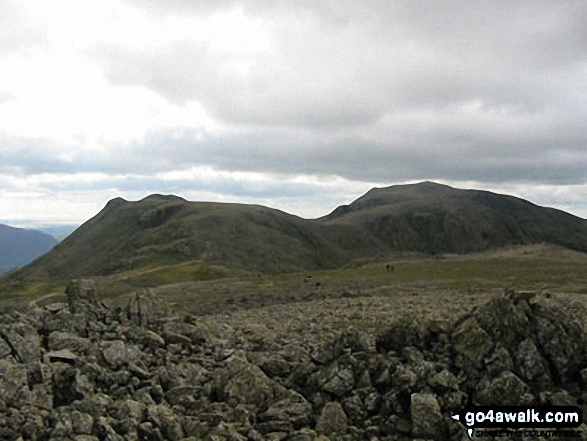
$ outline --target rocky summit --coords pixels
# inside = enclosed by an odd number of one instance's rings
[[[273,332],[253,332],[255,323],[245,332],[239,327],[174,310],[147,290],[129,294],[125,303],[107,305],[97,301],[92,280],[75,280],[67,288],[67,302],[33,307],[27,310],[4,311],[0,317],[0,440],[73,440],[77,441],[120,440],[170,441],[187,440],[400,440],[405,439],[468,440],[463,427],[449,417],[469,403],[481,405],[576,405],[587,415],[587,333],[586,310],[549,296],[508,291],[452,320],[425,319],[420,316],[389,317],[376,333],[352,327],[328,333],[283,336]],[[587,434],[583,424],[583,440]]]

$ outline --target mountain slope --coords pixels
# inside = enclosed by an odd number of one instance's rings
[[[14,268],[25,265],[29,263],[39,256],[47,252],[57,244],[57,240],[47,234],[33,230],[11,227],[6,225],[0,224],[0,274]]]
[[[66,278],[109,274],[141,268],[198,260],[213,262],[227,266],[259,271],[276,272],[321,267],[332,267],[342,264],[344,260],[330,242],[321,235],[322,227],[280,211],[260,206],[251,205],[192,202],[173,196],[152,195],[138,202],[129,202],[120,198],[110,201],[100,213],[85,223],[56,247],[53,252],[28,267],[21,270],[17,276],[21,279],[58,280]]]
[[[465,253],[506,246],[545,242],[560,245],[574,250],[587,251],[587,221],[562,211],[550,208],[540,207],[520,198],[492,193],[487,191],[454,189],[448,186],[430,182],[373,189],[349,205],[340,207],[319,220],[330,227],[346,225],[373,236],[385,249],[421,251],[430,253],[443,252]]]
[[[467,253],[506,246],[545,242],[587,252],[587,221],[559,210],[539,207],[522,199],[483,191],[455,189],[444,185],[426,182],[418,184],[373,189],[349,205],[342,206],[321,219],[307,220],[277,210],[255,205],[191,202],[175,196],[153,195],[134,203],[118,198],[110,201],[102,211],[84,224],[47,254],[28,266],[13,273],[2,281],[12,285],[25,281],[58,281],[73,278],[117,274],[191,262],[202,262],[254,272],[277,272],[340,267],[354,259],[377,256],[396,251],[417,251],[431,253]]]

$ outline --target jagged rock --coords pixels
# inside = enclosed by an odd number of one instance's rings
[[[259,416],[259,421],[283,421],[291,423],[292,426],[295,430],[308,425],[313,421],[312,411],[312,407],[303,396],[294,392],[288,391],[288,397],[275,402],[270,405],[268,409]]]
[[[28,414],[25,413],[24,417],[24,421],[22,425],[22,432],[19,434],[26,439],[42,439],[46,431],[44,420],[42,416],[28,413]]]
[[[316,432],[308,428],[303,428],[298,431],[295,431],[289,435],[286,439],[288,441],[313,441],[317,439],[317,435]]]
[[[136,363],[137,364],[130,362],[128,365],[128,371],[133,375],[141,380],[145,380],[149,378],[150,377],[150,373],[146,368],[141,366],[142,363],[140,361]]]
[[[267,408],[284,389],[276,383],[267,377],[265,373],[259,368],[240,358],[233,358],[226,367],[214,373],[214,383],[217,396],[223,400],[232,401],[238,404],[253,404],[261,408]]]
[[[88,414],[95,420],[104,415],[107,414],[107,407],[114,401],[111,397],[101,392],[97,392],[81,400],[72,401],[70,408],[73,411],[77,411]]]
[[[52,363],[60,362],[69,364],[73,366],[78,358],[79,357],[68,349],[58,350],[47,353],[45,357]]]
[[[159,317],[166,316],[169,312],[169,306],[154,295],[151,290],[146,289],[133,294],[124,309],[124,313],[121,318],[123,320],[141,326],[147,326],[150,322]]]
[[[483,369],[485,359],[494,347],[494,341],[490,336],[480,325],[474,317],[470,317],[457,327],[451,339],[454,343],[454,350],[456,354],[455,360],[455,364],[469,375],[473,375],[477,371]]]
[[[549,398],[549,404],[556,406],[577,406],[578,400],[574,397],[566,390],[559,390],[552,393]]]
[[[211,440],[215,439],[286,440],[321,440],[400,439],[417,436],[428,439],[460,439],[463,431],[446,417],[461,410],[470,397],[477,404],[583,404],[587,374],[585,327],[580,309],[538,296],[506,296],[493,300],[449,324],[415,317],[395,319],[377,338],[377,349],[370,334],[352,327],[335,333],[330,327],[313,324],[307,329],[297,320],[288,325],[305,331],[304,339],[266,326],[241,322],[228,324],[208,318],[175,313],[165,317],[148,307],[159,302],[149,293],[131,306],[131,315],[85,302],[83,312],[41,309],[0,315],[0,439],[75,440]]]
[[[396,367],[393,376],[393,383],[398,389],[403,390],[410,392],[415,388],[418,382],[422,380],[418,376],[413,370],[410,365],[405,364],[401,364]]]
[[[446,324],[438,321],[421,319],[423,318],[411,315],[409,316],[401,317],[393,322],[386,330],[378,335],[376,339],[376,349],[380,352],[390,352],[388,351],[400,352],[405,346],[412,346],[421,350],[428,349],[433,345],[441,342],[440,335],[446,332]]]
[[[351,355],[346,355],[333,362],[327,367],[322,369],[313,375],[312,379],[320,389],[333,395],[340,397],[344,396],[353,389],[355,385],[354,374],[354,370],[358,364],[357,360]]]
[[[446,431],[446,425],[436,398],[433,394],[427,393],[412,393],[410,401],[410,408],[412,431],[413,438],[422,438],[438,440],[445,440],[447,436]]]
[[[29,405],[39,409],[49,410],[53,409],[54,405],[53,398],[53,392],[51,384],[44,383],[42,384],[35,384],[32,389],[33,390],[27,391],[28,390],[23,391],[26,397],[24,401]]]
[[[0,327],[0,340],[4,340],[9,347],[12,355],[16,361],[23,363],[28,363],[35,362],[40,360],[40,350],[41,346],[39,337],[35,328],[26,323],[14,323],[8,327]],[[2,352],[6,352],[5,348]]]
[[[51,351],[58,351],[64,349],[71,351],[77,354],[86,354],[90,348],[92,344],[89,339],[68,333],[59,331],[53,331],[48,338],[48,346]]]
[[[531,381],[536,379],[541,376],[548,378],[550,376],[547,362],[542,357],[534,341],[530,338],[526,338],[519,345],[515,354],[515,361],[517,370],[524,379]],[[547,383],[547,380],[542,382]]]
[[[531,332],[531,324],[522,305],[514,300],[511,295],[494,298],[477,309],[473,314],[476,320],[485,332],[489,334],[493,341],[502,343],[506,349],[513,351]],[[527,306],[527,301],[521,302]]]
[[[322,409],[316,427],[317,434],[330,435],[342,435],[346,433],[348,425],[348,419],[340,403],[336,402],[327,402]]]
[[[532,404],[532,396],[528,395],[530,391],[530,387],[511,371],[505,371],[499,376],[491,380],[485,378],[477,385],[475,397],[477,404],[482,405],[527,405]]]
[[[86,311],[94,312],[100,308],[100,306],[97,300],[95,285],[94,281],[90,279],[75,279],[70,281],[66,289],[67,301],[70,312],[74,314]]]
[[[374,346],[374,342],[368,335],[352,326],[344,331],[337,333],[325,341],[317,348],[311,354],[313,360],[320,364],[327,364],[347,353],[353,353],[373,350]]]
[[[12,354],[12,350],[7,341],[0,335],[0,359],[2,359],[11,355]]]
[[[430,377],[428,384],[436,391],[441,393],[452,390],[458,390],[458,380],[456,376],[447,369],[443,369],[442,371],[437,373]]]
[[[92,395],[94,391],[93,386],[86,376],[80,373],[79,369],[64,363],[55,363],[55,371],[51,379],[54,398],[54,404],[56,407],[70,404],[74,401],[87,398]]]
[[[27,379],[27,371],[26,366],[19,364],[15,364],[5,360],[0,360],[0,397],[8,405],[12,405],[16,406],[24,391],[28,384]]]
[[[166,344],[171,345],[173,344],[184,345],[188,347],[191,345],[191,339],[188,337],[182,334],[169,331],[163,331],[163,337]]]
[[[102,342],[100,346],[102,355],[108,365],[114,368],[119,368],[127,365],[130,363],[135,363],[141,360],[142,353],[137,347],[130,345],[126,345],[124,341],[119,340]]]
[[[207,440],[214,441],[218,440],[237,441],[245,441],[249,438],[241,434],[240,434],[233,424],[221,422],[212,432],[208,435]]]
[[[45,335],[55,331],[59,331],[64,332],[82,337],[88,337],[89,335],[88,325],[95,327],[96,326],[102,326],[95,322],[88,322],[87,318],[82,314],[73,314],[68,311],[62,310],[55,314],[49,314],[42,317],[41,330]]]
[[[165,347],[165,340],[157,333],[153,331],[142,328],[133,327],[127,331],[127,338],[130,342],[144,346],[149,349],[154,350]]]
[[[546,359],[550,360],[555,378],[564,383],[577,381],[580,376],[580,372],[587,364],[587,327],[580,317],[575,315],[579,312],[580,305],[574,305],[575,310],[566,310],[563,305],[558,304],[551,299],[542,298],[532,304],[532,321],[536,330],[536,339]],[[583,314],[586,312],[581,307]]]
[[[182,405],[185,407],[189,407],[195,400],[196,396],[198,396],[201,390],[201,387],[187,386],[178,386],[170,389],[165,393],[165,397],[166,401],[173,405]]]
[[[107,441],[124,441],[124,438],[116,433],[116,432],[109,422],[107,418],[102,416],[97,419],[96,426],[96,430],[98,435],[100,439]]]
[[[514,363],[512,357],[510,353],[501,343],[497,343],[495,347],[493,352],[485,359],[485,371],[492,377],[498,376],[505,371],[514,371]]]
[[[285,377],[291,373],[291,365],[287,362],[279,355],[265,352],[261,353],[256,352],[251,354],[249,358],[252,363],[256,365],[271,378],[278,377]]]
[[[366,419],[367,415],[367,411],[374,413],[375,409],[374,408],[368,409],[359,396],[355,394],[352,396],[347,398],[342,401],[343,408],[351,424],[356,425],[362,423]]]
[[[148,406],[147,411],[148,419],[156,426],[160,429],[163,439],[171,441],[179,441],[184,437],[184,433],[177,416],[169,407],[162,405],[157,405],[153,406]]]
[[[91,415],[77,411],[73,411],[71,414],[71,418],[72,426],[74,433],[81,435],[91,435],[94,423],[94,419]]]

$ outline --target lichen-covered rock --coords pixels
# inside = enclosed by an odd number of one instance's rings
[[[428,384],[437,392],[441,393],[453,390],[458,390],[458,380],[456,376],[447,369],[446,368],[441,371],[429,377]]]
[[[331,401],[326,403],[322,409],[316,425],[316,431],[320,434],[329,436],[334,435],[342,435],[346,433],[348,426],[348,419],[340,403]]]
[[[476,392],[475,397],[477,405],[484,405],[488,406],[495,405],[527,405],[532,404],[532,396],[529,395],[530,387],[511,371],[505,371],[499,376],[493,379],[484,378],[476,387]]]
[[[48,348],[53,351],[58,351],[64,349],[69,350],[77,354],[86,354],[89,350],[92,344],[90,340],[70,333],[58,331],[54,331],[49,334],[48,341]]]
[[[0,398],[8,405],[17,406],[25,388],[28,386],[27,379],[27,370],[25,365],[12,363],[12,362],[4,360],[0,360]]]
[[[80,373],[79,369],[64,363],[55,363],[54,372],[51,380],[54,399],[54,405],[57,407],[70,404],[76,400],[81,400],[87,398],[93,394],[94,390],[93,385],[86,376]]]
[[[0,439],[74,440],[79,441],[114,440],[292,440],[296,441],[386,439],[462,439],[466,434],[448,416],[462,410],[466,403],[528,405],[583,405],[587,397],[586,331],[581,308],[537,296],[509,294],[493,300],[451,322],[427,320],[416,316],[395,317],[375,340],[374,334],[353,327],[337,331],[332,324],[342,319],[324,310],[324,317],[336,320],[328,324],[303,322],[304,314],[296,309],[290,322],[282,324],[295,332],[283,332],[273,316],[276,310],[242,312],[248,320],[234,320],[229,314],[201,317],[175,312],[162,316],[151,293],[142,293],[128,310],[96,306],[92,300],[81,302],[82,310],[73,314],[62,308],[34,308],[29,312],[0,313]],[[269,318],[273,325],[259,324],[258,317]]]
[[[7,326],[0,327],[0,340],[4,340],[15,360],[22,363],[28,363],[35,362],[40,360],[40,339],[36,329],[27,323],[21,323],[17,322]],[[8,351],[5,345],[3,350],[0,348],[5,354]]]
[[[225,368],[221,369],[214,373],[214,384],[217,396],[220,400],[231,401],[237,404],[252,404],[260,408],[266,408],[282,394],[283,388],[272,380],[259,368],[238,357],[234,357]]]
[[[6,340],[0,335],[0,359],[6,358],[12,354],[12,349]]]
[[[442,415],[440,407],[436,398],[433,394],[427,393],[412,393],[410,400],[410,407],[412,434],[414,438],[421,438],[439,440],[443,440],[447,439],[446,425]]]
[[[553,374],[564,382],[576,382],[580,376],[580,372],[587,364],[587,327],[584,321],[577,315],[578,311],[571,308],[567,309],[562,305],[555,302],[551,299],[539,298],[532,306],[532,320],[535,330],[537,343],[541,348],[546,359],[550,361],[551,365],[554,370]],[[580,309],[579,304],[574,307]]]
[[[312,407],[302,395],[288,390],[287,394],[288,396],[271,404],[268,409],[259,416],[259,421],[284,421],[290,423],[295,430],[309,425],[313,422],[313,414]]]
[[[470,317],[458,326],[452,336],[455,354],[455,364],[469,375],[474,375],[475,372],[483,370],[484,362],[485,358],[488,357],[494,346],[494,342],[490,335],[480,326],[475,317]]]
[[[537,379],[540,377],[544,377],[544,381],[541,383],[546,383],[550,375],[548,364],[541,355],[533,339],[527,338],[519,344],[517,349],[514,354],[515,361],[517,370],[525,380],[532,381]]]
[[[130,363],[135,363],[142,359],[142,355],[140,349],[132,345],[127,345],[123,340],[115,340],[111,341],[102,342],[100,346],[102,355],[107,364],[114,368],[119,368],[127,365]]]
[[[528,306],[527,302],[519,303],[511,296],[500,296],[494,298],[477,309],[473,314],[479,324],[491,337],[494,342],[500,342],[509,350],[515,350],[518,344],[524,340],[531,332],[531,324],[526,314],[526,308],[522,306]]]
[[[316,374],[316,380],[319,387],[324,391],[339,397],[343,397],[352,390],[355,384],[352,366],[341,359]]]
[[[127,304],[124,308],[120,319],[125,322],[129,322],[136,325],[143,326],[148,326],[148,324],[159,317],[162,317],[169,314],[169,306],[163,301],[153,294],[151,290],[146,289],[135,293],[131,296]]]
[[[90,279],[75,279],[70,281],[66,289],[67,301],[71,314],[80,313],[86,311],[93,312],[99,309],[96,293],[95,282]]]

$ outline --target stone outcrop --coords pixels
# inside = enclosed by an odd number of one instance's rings
[[[132,295],[125,307],[109,308],[97,301],[92,283],[78,280],[67,287],[68,307],[56,305],[0,314],[0,440],[105,440],[282,440],[289,441],[336,440],[467,439],[462,427],[449,418],[470,402],[480,405],[565,404],[582,406],[587,415],[587,341],[586,312],[547,297],[505,293],[454,321],[430,321],[417,316],[391,319],[376,336],[354,327],[329,331],[319,340],[306,342],[299,336],[278,336],[258,323],[259,335],[246,335],[227,325],[219,326],[200,317],[173,311],[147,291]]]
[[[67,300],[70,312],[75,314],[85,311],[93,311],[97,309],[99,305],[97,300],[95,284],[93,280],[89,279],[77,279],[70,281],[66,289]]]

